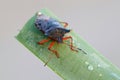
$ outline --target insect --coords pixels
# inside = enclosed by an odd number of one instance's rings
[[[52,48],[56,42],[59,43],[63,43],[68,45],[69,47],[70,45],[70,49],[74,51],[78,52],[78,50],[80,50],[86,54],[82,49],[77,48],[74,46],[73,45],[73,41],[72,36],[69,36],[65,37],[65,34],[70,32],[71,30],[70,29],[66,29],[66,28],[68,25],[68,23],[66,22],[61,22],[53,18],[47,16],[39,12],[38,11],[37,16],[35,21],[35,25],[38,30],[42,31],[44,35],[48,37],[47,39],[42,40],[37,43],[41,45],[42,45],[47,42],[51,40],[52,40],[52,41],[48,47],[48,51],[49,50],[56,55],[57,59],[58,58],[60,57],[59,53],[55,50],[52,49]],[[70,44],[65,43],[64,40],[67,40],[70,39]]]

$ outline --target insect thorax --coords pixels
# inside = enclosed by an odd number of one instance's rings
[[[48,37],[51,38],[51,39],[56,41],[60,43],[63,41],[62,39],[67,32],[66,31],[63,27],[63,29],[61,28],[57,28],[52,30],[48,33]]]

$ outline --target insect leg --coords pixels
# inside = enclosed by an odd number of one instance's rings
[[[55,41],[51,42],[48,48],[48,50],[52,51],[56,56],[58,59],[59,57],[59,55],[57,51],[52,49],[51,49],[55,43]]]
[[[87,54],[85,51],[79,48],[76,48],[81,51],[85,54]]]
[[[65,29],[68,25],[68,23],[66,22],[59,22],[64,25],[64,27]]]
[[[70,40],[70,46],[71,50],[78,52],[78,51],[74,49],[73,44],[73,40],[71,36],[69,36],[62,39],[65,40],[71,39]]]
[[[44,43],[49,41],[51,39],[47,38],[49,39],[45,39],[43,40],[38,42],[38,44],[43,45]]]
[[[49,57],[48,61],[43,65],[46,66],[48,62],[52,59],[53,56],[51,55],[49,55]]]
[[[85,54],[88,54],[83,50],[74,46],[73,47],[81,51]],[[65,44],[69,46],[70,46],[70,45],[64,42],[63,43]]]

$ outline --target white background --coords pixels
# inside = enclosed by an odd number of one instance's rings
[[[44,64],[28,50],[15,39],[14,36],[16,36],[19,31],[30,17],[31,17],[38,11],[43,8],[48,8],[64,21],[68,22],[70,27],[77,33],[81,36],[89,43],[99,51],[108,59],[114,64],[118,66],[120,69],[120,17],[120,0],[0,0],[0,80],[61,80],[61,78],[53,72],[50,68],[42,66],[44,65]]]

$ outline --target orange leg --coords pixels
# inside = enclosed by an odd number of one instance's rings
[[[85,54],[88,54],[86,52],[79,48],[76,48],[74,45],[73,47],[81,51]],[[69,46],[70,46],[70,45],[64,42],[63,43],[65,44]]]
[[[49,39],[45,39],[39,42],[38,43],[38,44],[43,45],[44,43],[49,41],[51,39],[47,38]]]
[[[68,23],[66,22],[59,22],[64,25],[64,27],[65,29],[68,25]]]
[[[55,41],[51,42],[48,48],[48,50],[52,51],[56,56],[58,59],[59,57],[59,55],[57,51],[52,49],[51,49],[55,43]]]
[[[78,52],[78,51],[74,49],[73,42],[73,40],[71,36],[69,36],[64,38],[63,39],[63,40],[67,40],[70,39],[70,46],[71,50]]]

